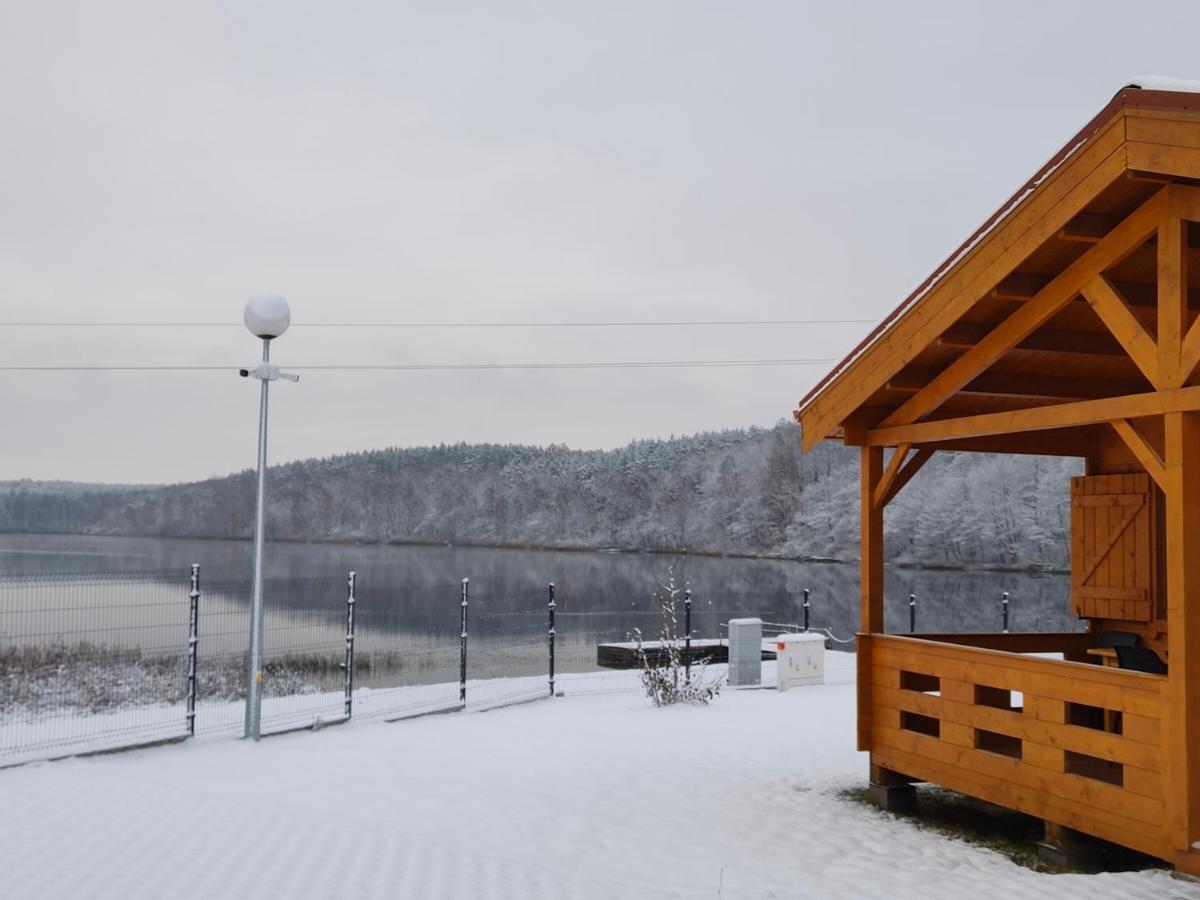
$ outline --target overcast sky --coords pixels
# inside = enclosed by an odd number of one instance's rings
[[[4,320],[230,322],[229,329],[0,329],[2,364],[229,364],[229,372],[0,374],[0,477],[142,482],[188,480],[250,467],[255,457],[257,388],[233,371],[259,353],[239,323],[246,296],[271,289],[288,295],[295,321],[541,321],[880,318],[1133,76],[1150,73],[1200,79],[1200,4],[1075,2],[821,3],[164,3],[7,3],[0,18],[0,285]],[[312,373],[272,389],[271,460],[280,461],[352,450],[467,440],[610,447],[638,438],[775,422],[830,366],[780,368],[461,372]],[[272,347],[279,364],[561,362],[840,357],[869,325],[744,328],[356,330],[294,329]]]

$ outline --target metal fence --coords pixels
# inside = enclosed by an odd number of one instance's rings
[[[165,576],[69,576],[41,575],[0,580],[0,764],[185,737],[189,730],[186,706],[188,683],[189,580],[174,572],[172,584]]]
[[[463,579],[407,590],[370,583],[369,573],[352,573],[334,578],[266,581],[263,735],[342,723],[352,718],[396,719],[456,709],[485,709],[560,695],[641,689],[638,671],[602,669],[597,664],[598,643],[627,640],[635,627],[656,633],[658,614],[646,611],[599,611],[555,588],[480,584]],[[249,583],[208,579],[193,566],[192,571],[94,576],[66,575],[0,576],[0,766],[215,733],[241,734],[244,728],[249,610]]]

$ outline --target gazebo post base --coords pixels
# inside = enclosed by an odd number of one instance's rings
[[[1041,860],[1057,867],[1069,867],[1085,871],[1099,871],[1104,869],[1104,842],[1076,830],[1047,821],[1044,824],[1044,840],[1037,842],[1037,853]]]
[[[916,792],[910,777],[872,764],[868,793],[871,802],[888,812],[903,814],[913,814],[916,810]]]
[[[1189,881],[1200,882],[1200,852],[1194,851],[1176,853],[1175,862],[1175,876]]]

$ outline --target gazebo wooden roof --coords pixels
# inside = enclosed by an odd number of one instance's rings
[[[1125,88],[813,390],[797,409],[805,450],[830,437],[862,448],[862,623],[860,639],[859,747],[871,751],[873,781],[928,779],[1170,860],[1192,872],[1200,867],[1200,747],[1200,323],[1200,91],[1145,83]],[[900,638],[884,634],[882,522],[885,505],[938,449],[1062,455],[1087,459],[1087,474],[1072,485],[1072,605],[1089,625],[1089,635]],[[1087,662],[1101,631],[1133,633],[1141,645],[1170,661],[1168,676],[1105,668]],[[991,702],[1011,689],[1026,696],[1024,710]],[[1030,660],[1027,653],[1058,649],[1066,661]],[[1087,725],[1084,707],[1104,713]]]
[[[1195,216],[1200,207],[1200,191],[1161,191],[1166,184],[1200,184],[1200,94],[1126,88],[947,260],[804,399],[795,415],[803,426],[805,450],[826,437],[844,437],[847,443],[899,444],[916,435],[923,443],[971,440],[971,448],[1087,456],[1108,437],[1085,412],[1063,418],[1074,430],[1015,442],[995,437],[1013,431],[982,424],[971,428],[940,426],[906,431],[908,424],[1149,392],[1156,377],[1154,339],[1143,331],[1157,323],[1155,228],[1165,208]],[[1189,325],[1200,302],[1194,294],[1186,315]],[[1197,239],[1192,234],[1186,256],[1195,261]],[[1187,351],[1200,354],[1200,334]],[[1092,285],[1098,271],[1106,277]]]

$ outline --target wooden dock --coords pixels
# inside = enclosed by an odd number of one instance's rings
[[[635,669],[640,667],[637,651],[637,646],[634,642],[600,643],[597,648],[597,665],[603,668],[616,669]],[[692,639],[690,650],[690,661],[694,664],[702,660],[712,663],[728,663],[728,645],[724,639]],[[668,658],[661,641],[644,641],[642,646],[651,665],[659,666],[668,664]],[[762,660],[775,659],[774,640],[763,640]],[[688,661],[688,654],[681,646],[680,657],[682,662]]]

